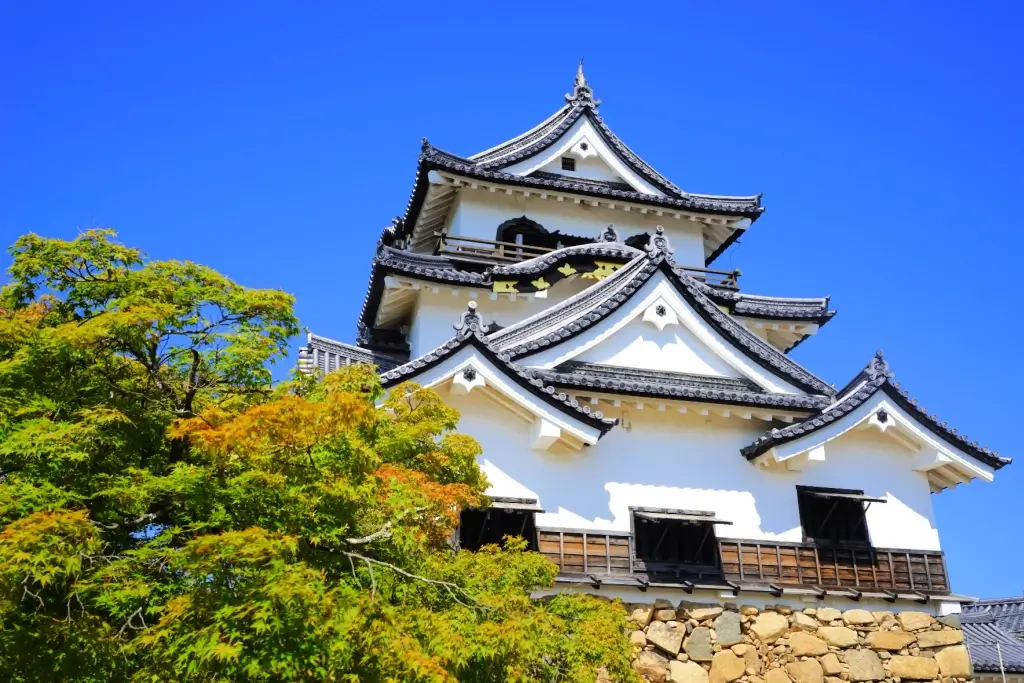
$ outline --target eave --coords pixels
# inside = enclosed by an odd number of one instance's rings
[[[879,353],[862,372],[838,394],[835,401],[821,412],[802,422],[769,432],[740,451],[748,459],[768,468],[780,464],[794,470],[826,459],[827,442],[855,428],[873,428],[888,434],[915,454],[912,464],[915,470],[926,472],[934,492],[977,477],[990,481],[992,472],[1012,462],[959,433],[922,408],[892,381],[893,375]]]
[[[615,425],[617,421],[605,419],[601,413],[579,403],[573,398],[525,372],[511,362],[488,342],[483,324],[475,311],[475,302],[470,302],[469,310],[456,327],[457,333],[452,339],[424,355],[381,375],[382,386],[389,389],[403,382],[414,380],[443,363],[463,349],[471,347],[485,359],[487,363],[505,378],[525,392],[558,411],[568,419],[583,424],[587,428],[579,437],[583,443],[593,443]],[[468,391],[472,387],[473,378],[466,377]],[[588,432],[593,432],[594,436],[588,436]]]
[[[715,197],[703,195],[687,195],[683,197],[660,197],[638,192],[631,192],[568,179],[555,179],[515,175],[481,168],[470,161],[442,151],[424,142],[412,194],[403,219],[401,236],[413,249],[422,249],[432,245],[444,223],[459,190],[464,188],[516,194],[554,201],[568,201],[603,208],[701,223],[705,241],[706,266],[722,251],[722,245],[733,240],[764,212],[759,197]]]

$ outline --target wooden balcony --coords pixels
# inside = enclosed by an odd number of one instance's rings
[[[781,588],[793,587],[860,592],[931,594],[949,594],[949,582],[942,552],[864,547],[830,547],[807,543],[760,542],[721,538],[718,542],[720,563],[713,567],[675,563],[647,563],[635,557],[629,533],[586,532],[539,528],[538,533],[539,551],[558,566],[562,575],[586,577],[599,581],[618,578],[646,582],[690,584],[716,582],[738,585],[759,584]]]
[[[491,265],[505,265],[535,258],[554,251],[556,247],[543,247],[467,237],[460,237],[437,233],[439,239],[437,253],[452,259]],[[710,286],[722,289],[738,290],[739,270],[727,271],[681,266],[679,269]]]

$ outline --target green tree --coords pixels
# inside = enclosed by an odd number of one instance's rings
[[[287,341],[298,331],[290,296],[278,291],[245,288],[206,267],[187,262],[145,260],[139,251],[118,244],[110,231],[88,231],[71,242],[25,235],[11,249],[10,283],[0,292],[0,669],[11,681],[587,681],[602,667],[617,681],[632,680],[620,607],[587,596],[567,595],[536,602],[529,595],[552,582],[556,568],[515,540],[474,553],[452,551],[448,543],[462,506],[486,504],[477,442],[455,431],[458,415],[431,391],[407,384],[385,395],[372,368],[358,365],[320,378],[301,377],[273,386],[267,364],[287,355]]]

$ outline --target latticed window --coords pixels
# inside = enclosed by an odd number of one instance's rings
[[[886,499],[872,498],[864,495],[863,491],[853,490],[806,487],[797,487],[798,502],[801,523],[805,540],[837,544],[866,544],[870,543],[866,520],[866,508],[872,503],[885,503]]]
[[[462,511],[458,533],[458,544],[461,549],[475,551],[488,544],[501,544],[506,536],[518,536],[527,540],[530,550],[537,550],[537,538],[535,516],[540,509],[534,499],[493,498],[491,507],[483,509],[466,509]]]

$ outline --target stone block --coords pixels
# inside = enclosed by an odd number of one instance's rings
[[[876,653],[870,649],[848,651],[845,656],[846,662],[849,667],[849,680],[854,682],[861,681],[878,681],[885,678],[885,671],[881,661]]]
[[[699,662],[704,661],[711,661],[713,656],[713,651],[710,638],[710,630],[705,627],[696,627],[685,642],[684,649],[686,653],[691,659]]]
[[[918,647],[925,648],[944,647],[963,643],[964,639],[963,632],[958,630],[944,630],[942,631],[928,631],[917,634]]]
[[[686,611],[689,618],[695,619],[699,622],[717,617],[724,612],[723,608],[719,607],[709,607],[705,608],[687,608]]]
[[[718,643],[725,647],[742,642],[743,638],[741,630],[741,625],[740,616],[737,612],[731,611],[725,611],[716,618],[714,622],[715,631],[717,635]]]
[[[819,625],[817,621],[813,616],[797,612],[792,617],[792,623],[794,627],[809,631],[816,631]]]
[[[822,667],[816,659],[809,659],[804,661],[788,663],[785,667],[787,675],[791,678],[794,683],[823,683],[824,676]]]
[[[897,631],[875,631],[867,634],[865,641],[866,645],[871,648],[877,650],[899,651],[905,648],[910,644],[914,642],[917,638],[914,634]]]
[[[654,611],[653,619],[657,621],[675,621],[677,618],[677,613],[675,609],[659,609]]]
[[[973,674],[969,656],[967,650],[963,645],[948,647],[935,654],[934,661],[938,663],[939,670],[943,678],[971,678]]]
[[[783,668],[775,668],[773,669],[769,669],[764,676],[764,683],[792,683],[792,681]]]
[[[654,609],[650,606],[638,606],[633,609],[628,620],[641,628],[646,628],[650,622]]]
[[[669,665],[671,683],[708,683],[709,679],[708,672],[700,665],[690,661],[685,662],[673,661]]]
[[[788,641],[793,654],[796,656],[820,656],[829,652],[827,643],[819,638],[809,634],[801,632],[794,632],[789,636]]]
[[[709,683],[731,683],[745,674],[745,666],[743,660],[739,658],[732,652],[728,650],[724,650],[716,653],[713,658],[709,675]]]
[[[932,616],[924,612],[910,611],[905,611],[898,614],[897,618],[903,630],[910,632],[930,628],[934,620]]]
[[[852,629],[842,626],[833,627],[831,626],[821,626],[817,632],[817,636],[825,641],[828,645],[842,648],[846,648],[855,646],[859,643],[857,633]]]
[[[643,651],[632,663],[633,669],[653,683],[667,683],[669,679],[669,667],[670,661],[660,654],[654,651]]]
[[[838,657],[834,652],[831,652],[820,658],[819,661],[826,676],[838,676],[843,670],[843,666]]]
[[[828,624],[835,620],[840,618],[842,614],[840,610],[832,608],[818,608],[815,616],[820,622]]]
[[[674,657],[678,654],[682,645],[685,634],[685,627],[677,622],[670,622],[656,621],[651,623],[647,630],[646,637],[648,641],[669,654]]]
[[[642,648],[647,645],[647,639],[644,631],[640,630],[636,630],[631,633],[629,639],[632,644],[637,645]]]
[[[894,655],[890,661],[890,673],[902,679],[921,680],[932,680],[938,678],[939,668],[937,661],[931,658],[899,655]]]
[[[770,612],[765,612],[757,616],[749,630],[761,641],[767,643],[774,642],[777,638],[788,630],[789,626],[789,622],[786,617],[776,613]]]
[[[843,622],[848,625],[861,626],[872,625],[877,622],[871,612],[863,609],[851,609],[844,612],[842,616]]]

